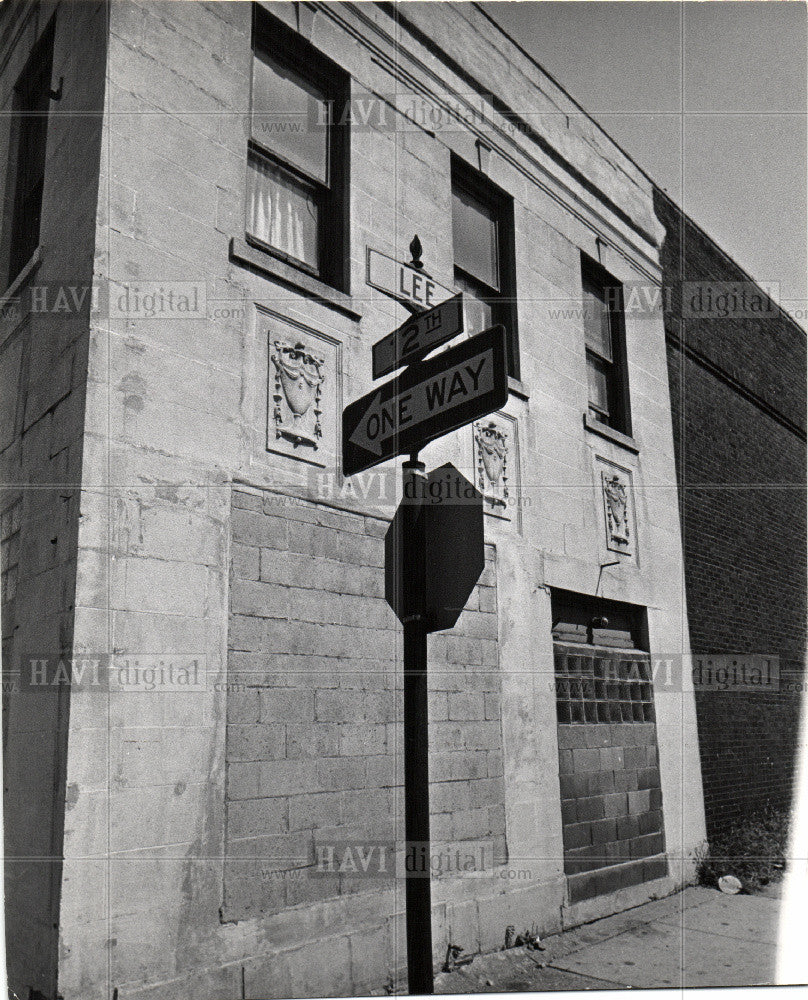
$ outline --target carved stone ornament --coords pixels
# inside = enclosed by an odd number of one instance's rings
[[[507,434],[492,421],[486,424],[476,423],[474,432],[477,445],[477,471],[479,488],[491,506],[506,506],[509,493],[507,468],[508,452]]]
[[[321,393],[324,380],[324,359],[311,353],[302,341],[294,343],[275,339],[271,356],[275,369],[275,378],[273,398],[274,404],[273,414],[275,425],[276,438],[285,438],[296,446],[305,445],[317,450],[322,436],[321,415]]]
[[[617,474],[609,474],[604,472],[602,478],[609,545],[628,546],[630,542],[630,536],[628,502],[628,490],[626,485]]]

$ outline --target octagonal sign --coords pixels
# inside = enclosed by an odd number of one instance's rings
[[[484,523],[482,494],[450,462],[428,474],[426,478],[419,518],[423,526],[419,533],[424,545],[425,578],[422,595],[404,593],[401,561],[406,541],[401,534],[402,508],[398,509],[385,538],[386,598],[400,620],[416,612],[424,613],[428,632],[454,628],[484,567]]]

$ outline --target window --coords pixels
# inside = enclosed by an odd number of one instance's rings
[[[8,249],[6,287],[14,281],[31,258],[39,243],[46,154],[46,146],[51,88],[54,24],[53,19],[33,50],[15,88],[13,102],[10,191],[7,205],[4,243]]]
[[[249,147],[246,234],[250,242],[338,288],[345,288],[347,234],[347,127],[343,126],[347,94],[347,81],[344,73],[317,53],[309,44],[260,9],[256,9],[252,77],[251,123]]]
[[[631,433],[623,316],[622,285],[596,264],[584,256],[582,263],[582,299],[585,335],[588,384],[588,413],[591,418],[627,435]]]
[[[515,302],[513,212],[512,200],[490,184],[481,176],[457,161],[452,162],[452,208],[455,286],[464,293],[464,324],[467,333],[477,333],[497,323],[506,327],[508,350],[508,373],[518,379],[518,345]]]
[[[596,596],[585,595],[553,588],[552,593],[552,619],[554,640],[567,643],[582,643],[614,648],[648,650],[648,641],[645,610],[639,606],[615,601]]]

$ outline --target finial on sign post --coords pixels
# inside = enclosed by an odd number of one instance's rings
[[[423,269],[423,262],[421,258],[423,251],[422,244],[417,234],[415,234],[410,244],[409,249],[412,257],[411,266],[419,270]]]

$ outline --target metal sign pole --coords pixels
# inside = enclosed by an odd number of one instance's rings
[[[425,536],[422,504],[425,484],[425,467],[415,452],[403,467],[402,581],[408,612],[403,619],[404,705],[405,859],[406,931],[409,993],[431,995],[434,989],[432,946],[428,742],[427,624],[424,606],[425,584]]]

